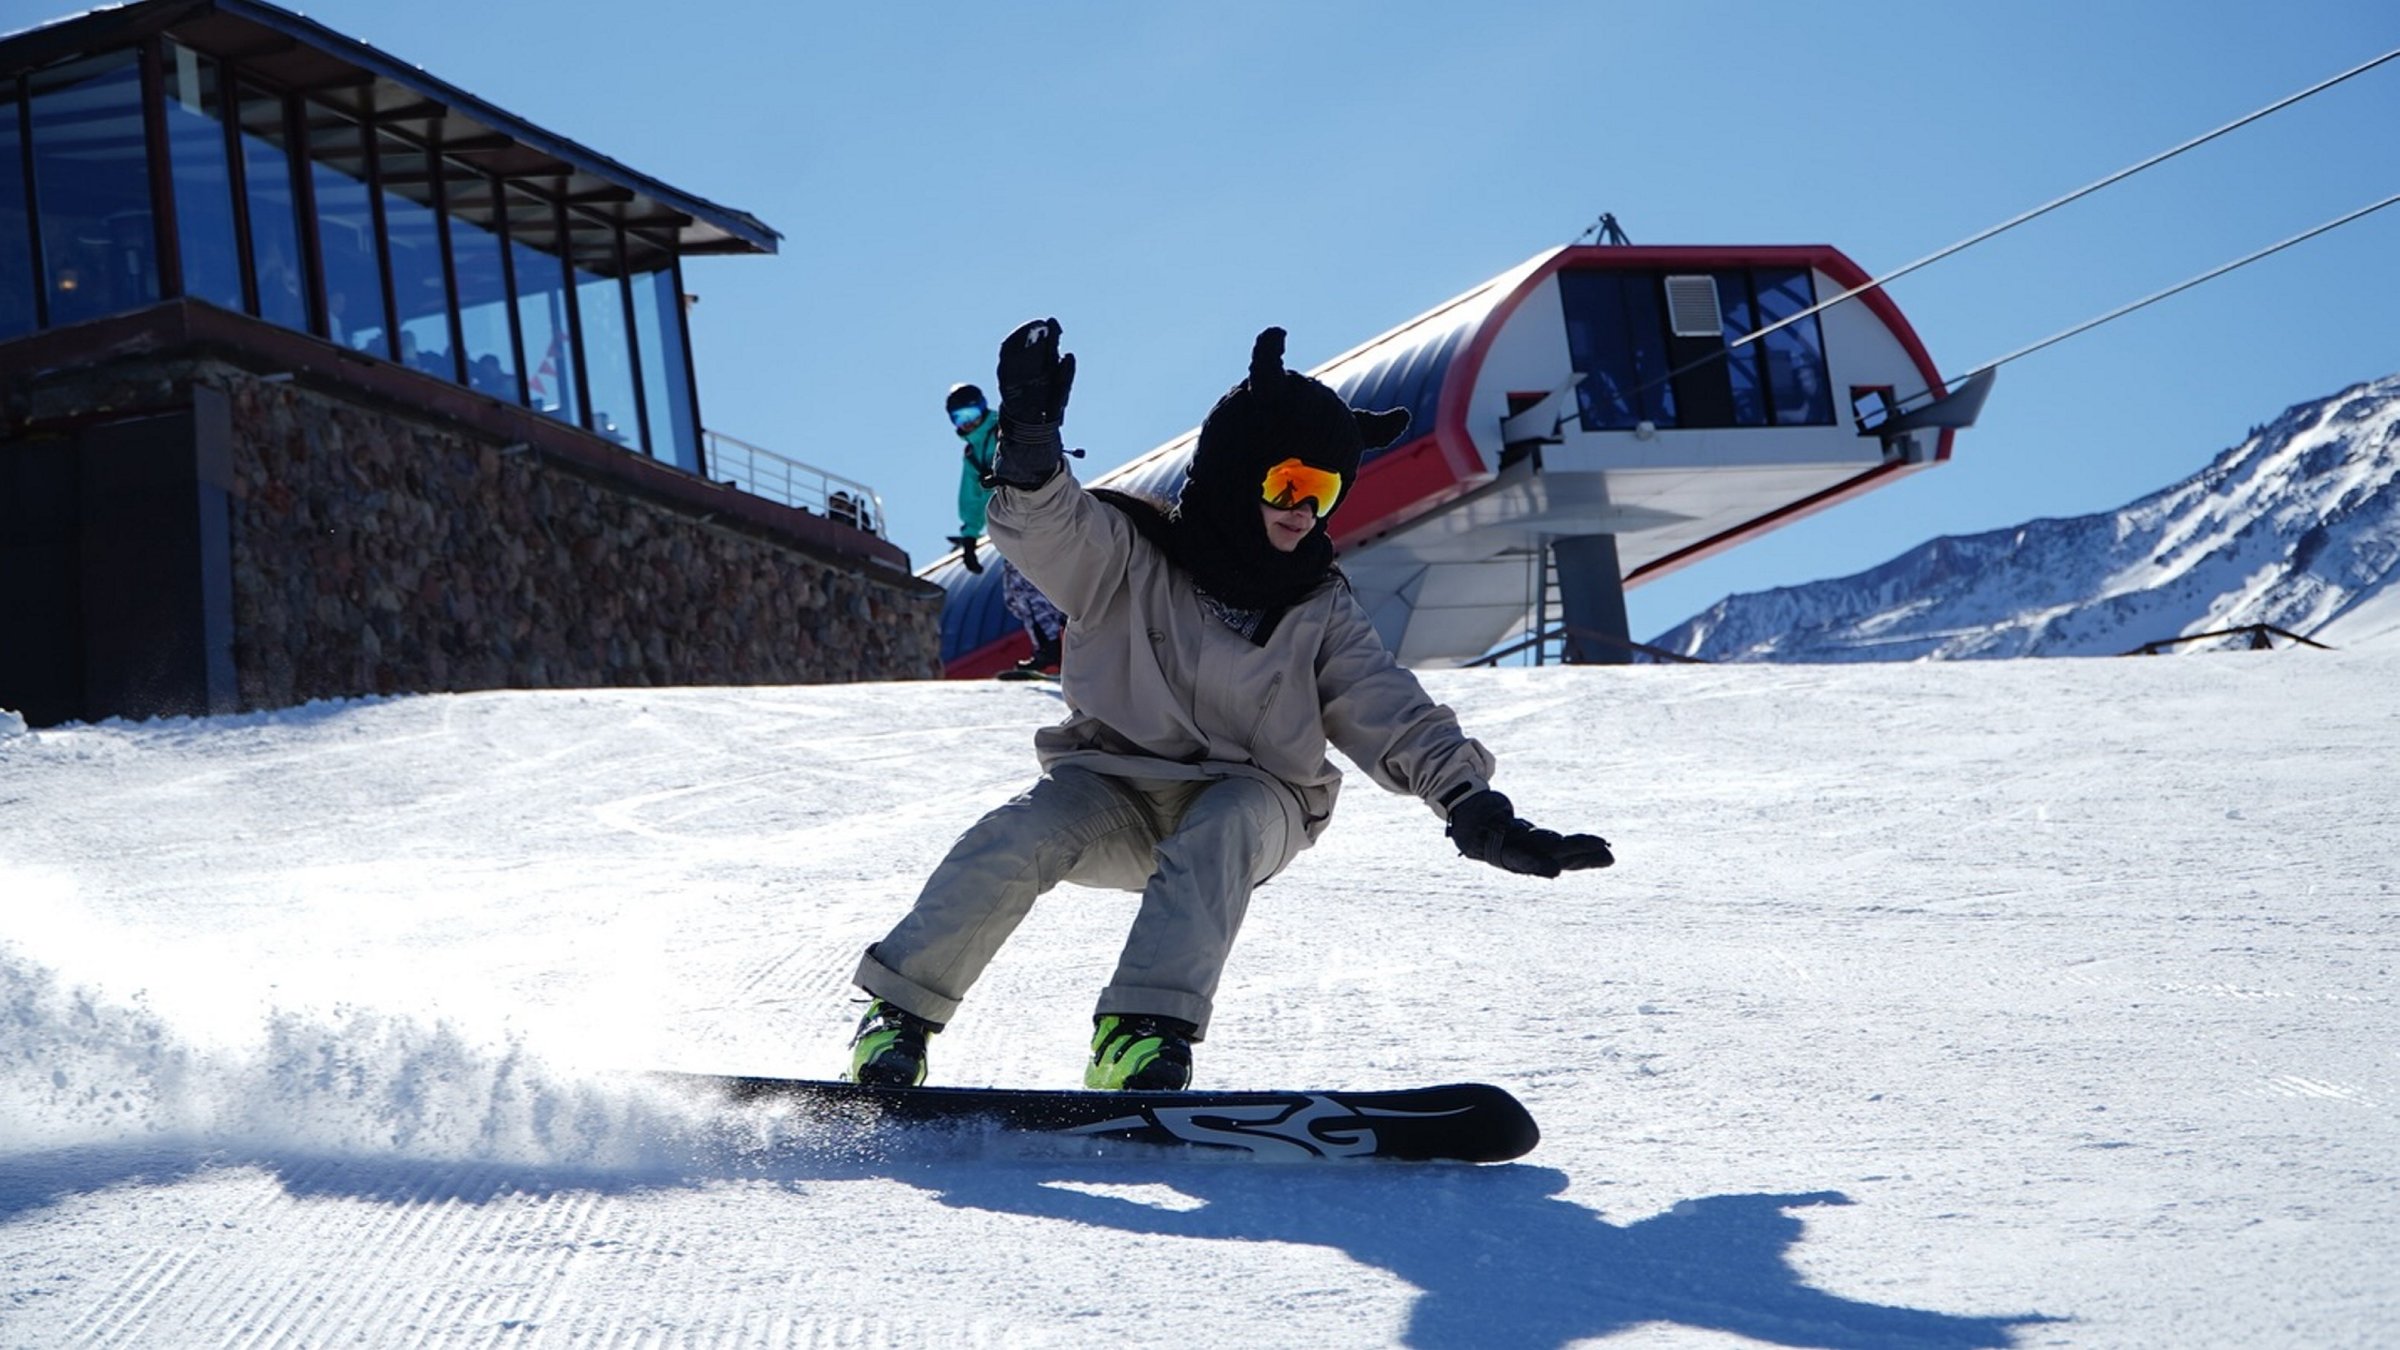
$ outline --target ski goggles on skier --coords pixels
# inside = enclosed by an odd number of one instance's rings
[[[974,403],[951,409],[949,413],[955,428],[962,431],[971,428],[982,420],[988,414],[988,409],[980,403]]]
[[[1341,475],[1309,465],[1295,457],[1287,459],[1267,469],[1262,486],[1262,500],[1266,505],[1279,510],[1291,509],[1305,502],[1311,503],[1314,514],[1321,520],[1331,512],[1342,490]]]

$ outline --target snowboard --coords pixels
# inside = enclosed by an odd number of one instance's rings
[[[1506,1090],[1486,1084],[1457,1084],[1393,1090],[1209,1091],[1146,1093],[953,1087],[882,1087],[835,1081],[673,1073],[660,1076],[687,1088],[716,1092],[734,1102],[772,1101],[791,1105],[809,1119],[871,1131],[894,1125],[953,1125],[1022,1133],[1208,1150],[1266,1160],[1370,1157],[1418,1161],[1499,1162],[1523,1156],[1537,1144],[1540,1132],[1527,1109]]]

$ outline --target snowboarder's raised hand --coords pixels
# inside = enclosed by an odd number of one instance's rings
[[[962,564],[970,574],[981,574],[985,568],[978,555],[977,537],[968,535],[948,536],[948,541],[957,546],[960,551]]]
[[[1450,809],[1448,834],[1463,855],[1515,873],[1556,878],[1562,871],[1608,867],[1614,862],[1606,840],[1591,834],[1564,835],[1537,827],[1516,815],[1509,798],[1495,790],[1485,789],[1463,799]]]
[[[1008,336],[1000,347],[997,369],[1000,428],[990,476],[994,483],[1027,489],[1041,486],[1057,473],[1062,461],[1061,427],[1075,372],[1075,356],[1059,352],[1060,327],[1055,317],[1026,322]]]

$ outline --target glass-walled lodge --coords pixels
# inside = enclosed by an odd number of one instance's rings
[[[298,85],[158,32],[111,50],[0,74],[0,341],[185,296],[239,312],[535,410],[687,470],[700,470],[701,431],[682,298],[678,229],[693,222],[639,193],[480,123],[388,77],[357,71]]]

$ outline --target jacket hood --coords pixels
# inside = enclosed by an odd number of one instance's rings
[[[1225,603],[1249,610],[1291,605],[1325,582],[1334,572],[1334,554],[1324,517],[1292,553],[1277,551],[1267,537],[1261,510],[1266,471],[1291,458],[1340,476],[1342,487],[1334,509],[1348,499],[1366,449],[1387,445],[1407,426],[1405,411],[1374,413],[1351,409],[1333,388],[1283,367],[1286,331],[1270,326],[1256,337],[1246,377],[1220,398],[1203,422],[1171,522],[1170,556],[1193,575],[1196,584]]]

